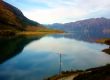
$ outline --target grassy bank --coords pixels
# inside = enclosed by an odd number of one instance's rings
[[[35,31],[37,32],[33,31],[35,32],[29,31],[24,31],[22,32],[17,32],[16,35],[25,35],[26,36],[37,35],[35,36],[39,35],[43,35],[54,34],[65,33],[62,31]]]
[[[106,44],[107,43],[105,42],[110,40],[110,38],[106,38],[97,40],[95,41],[98,43]]]
[[[104,52],[108,54],[110,54],[110,39],[100,39],[102,40],[97,40],[96,42],[108,45],[109,47],[107,49],[101,50]]]
[[[25,35],[23,36],[37,36],[41,35],[54,34],[65,33],[62,31],[56,30],[44,29],[46,30],[42,30],[32,31],[18,31],[14,30],[16,31],[8,30],[4,30],[0,31],[0,37],[4,37],[13,36]]]

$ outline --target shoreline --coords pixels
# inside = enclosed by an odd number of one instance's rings
[[[100,80],[110,80],[110,64],[107,64],[107,65],[99,67],[98,67],[87,69],[83,71],[68,71],[64,72],[64,74],[52,76],[52,77],[45,79],[48,80],[97,80],[95,79]],[[95,42],[105,44],[109,46],[109,48],[102,50],[102,52],[104,52],[110,55],[110,43],[110,39],[100,39],[102,40],[98,40]]]
[[[78,70],[80,71],[70,71],[62,72],[62,74],[57,75],[50,77],[46,79],[43,80],[110,80],[110,64],[104,66],[93,68],[87,69],[83,71]]]
[[[110,38],[106,39],[96,40],[97,43],[100,43],[108,45],[108,48],[102,50],[102,52],[104,52],[110,55]]]
[[[4,30],[5,31],[0,31],[0,37],[4,37],[17,36],[36,36],[43,35],[56,34],[62,34],[66,32],[54,30],[50,31],[16,31]]]
[[[47,32],[34,32],[28,31],[30,32],[26,31],[23,31],[25,32],[19,32],[15,34],[18,35],[22,35],[27,36],[36,35],[37,36],[42,35],[55,34],[63,34],[65,32],[59,32],[61,31],[57,32],[56,31],[50,32],[51,31]]]

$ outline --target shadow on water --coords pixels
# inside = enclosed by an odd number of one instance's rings
[[[29,37],[21,36],[16,36],[18,37],[6,38],[0,38],[0,64],[1,64],[11,58],[17,55],[21,52],[22,52],[23,48],[28,44],[34,40],[37,40],[41,38],[43,36],[36,36],[38,37],[33,36]]]

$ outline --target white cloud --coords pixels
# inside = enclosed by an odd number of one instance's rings
[[[28,17],[37,21],[41,23],[51,23],[56,22],[54,23],[59,22],[67,22],[68,19],[73,17],[74,18],[80,17],[86,15],[86,12],[83,10],[78,9],[74,8],[69,7],[71,8],[64,7],[66,8],[62,7],[61,7],[59,8],[45,9],[36,9],[34,10],[35,9],[31,10],[28,11],[30,12],[26,11],[23,13]]]

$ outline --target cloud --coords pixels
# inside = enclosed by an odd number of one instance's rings
[[[20,6],[17,7],[20,8],[23,12],[28,18],[32,19],[41,23],[43,23],[43,24],[47,24],[47,23],[55,23],[58,22],[58,23],[66,23],[66,22],[72,22],[72,21],[80,20],[80,19],[91,18],[91,17],[110,17],[107,13],[110,12],[109,7],[110,7],[110,0],[100,0],[100,1],[97,1],[97,0],[19,0],[19,2],[17,0],[10,0],[10,2],[16,3],[16,6],[17,6],[17,4],[20,5]],[[6,1],[9,1],[9,0],[6,0]],[[22,6],[20,7],[20,6]],[[92,16],[91,16],[92,15]]]
[[[67,22],[69,19],[74,18],[80,17],[87,14],[86,13],[86,12],[82,10],[74,8],[70,8],[72,7],[68,8],[61,7],[59,8],[45,9],[41,10],[43,9],[37,9],[33,10],[35,9],[31,10],[29,11],[31,12],[25,11],[24,10],[24,14],[28,17],[37,21],[41,23],[51,23],[56,22],[54,23],[61,22]],[[71,10],[72,9],[74,10]]]

